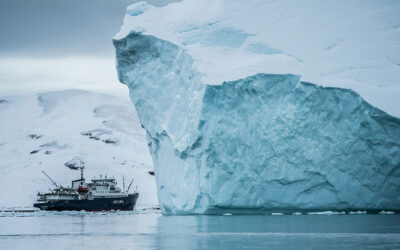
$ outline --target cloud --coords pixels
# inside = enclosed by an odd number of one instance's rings
[[[120,96],[128,96],[128,89],[118,81],[117,76],[114,57],[75,56],[74,57],[42,58],[0,58],[0,95],[32,93],[75,88],[99,92],[104,92]]]

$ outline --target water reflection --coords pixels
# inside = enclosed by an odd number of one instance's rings
[[[163,216],[159,214],[111,213],[98,214],[90,213],[77,214],[59,213],[40,216],[14,217],[0,217],[0,249],[90,249],[94,248],[125,249],[299,249],[303,248],[312,249],[363,249],[367,248],[380,249],[387,249],[400,248],[400,215],[300,215],[264,216]]]
[[[156,249],[267,249],[286,249],[296,249],[300,248],[315,249],[331,249],[335,248],[363,249],[367,247],[373,247],[387,249],[400,245],[400,216],[396,215],[395,217],[375,215],[354,216],[346,215],[333,215],[329,216],[313,215],[289,216],[282,216],[164,216],[158,217],[158,231]]]

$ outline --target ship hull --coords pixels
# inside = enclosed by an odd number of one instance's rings
[[[79,211],[83,210],[88,211],[99,211],[122,210],[133,210],[139,195],[138,193],[133,193],[135,194],[130,194],[126,197],[114,198],[96,198],[92,200],[79,200],[57,201],[50,201],[43,203],[35,203],[34,206],[42,210],[53,211]]]

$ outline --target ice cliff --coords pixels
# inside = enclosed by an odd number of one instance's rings
[[[119,79],[129,87],[130,95],[146,134],[155,169],[160,207],[165,214],[190,214],[234,212],[296,211],[309,210],[400,210],[400,120],[369,104],[353,90],[334,87],[324,87],[301,81],[299,76],[285,73],[304,73],[307,79],[324,71],[335,72],[340,61],[360,67],[375,64],[368,59],[385,57],[386,49],[378,48],[384,55],[374,53],[345,55],[348,44],[324,65],[321,61],[313,61],[312,55],[323,58],[316,50],[329,41],[315,41],[311,39],[309,44],[298,43],[303,38],[293,36],[286,44],[287,50],[297,43],[301,49],[288,53],[260,42],[266,34],[277,32],[264,13],[278,3],[273,1],[258,4],[250,0],[245,6],[239,1],[184,1],[158,9],[143,2],[129,7],[121,31],[114,38]],[[340,74],[351,88],[355,78],[359,80],[373,74],[360,70],[357,76]],[[350,32],[360,21],[356,18],[346,31],[337,33],[347,37],[350,42],[358,41]],[[398,73],[392,66],[374,73],[379,75],[390,74],[385,79],[395,79]],[[309,11],[320,10],[320,1],[315,1]],[[364,48],[383,42],[375,39],[364,44]],[[367,87],[376,84],[376,78],[367,80]],[[390,9],[384,8],[380,15],[392,13]],[[240,19],[249,18],[244,26]],[[391,57],[400,59],[397,51]],[[280,7],[287,7],[285,2],[279,2]],[[265,21],[263,27],[257,20]],[[307,31],[305,37],[313,37]],[[343,6],[330,11],[339,11]]]

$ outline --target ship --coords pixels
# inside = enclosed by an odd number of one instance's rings
[[[136,191],[129,193],[130,188],[133,182],[133,178],[126,190],[125,189],[125,185],[123,185],[123,190],[117,187],[117,181],[113,178],[101,177],[91,179],[91,182],[87,183],[84,177],[84,167],[80,168],[81,174],[80,179],[73,180],[70,186],[64,187],[54,182],[46,172],[42,171],[42,172],[53,184],[56,187],[47,193],[38,193],[36,203],[34,203],[34,207],[44,210],[51,211],[79,211],[83,210],[88,211],[102,211],[125,210],[134,210],[135,205],[140,193]]]

